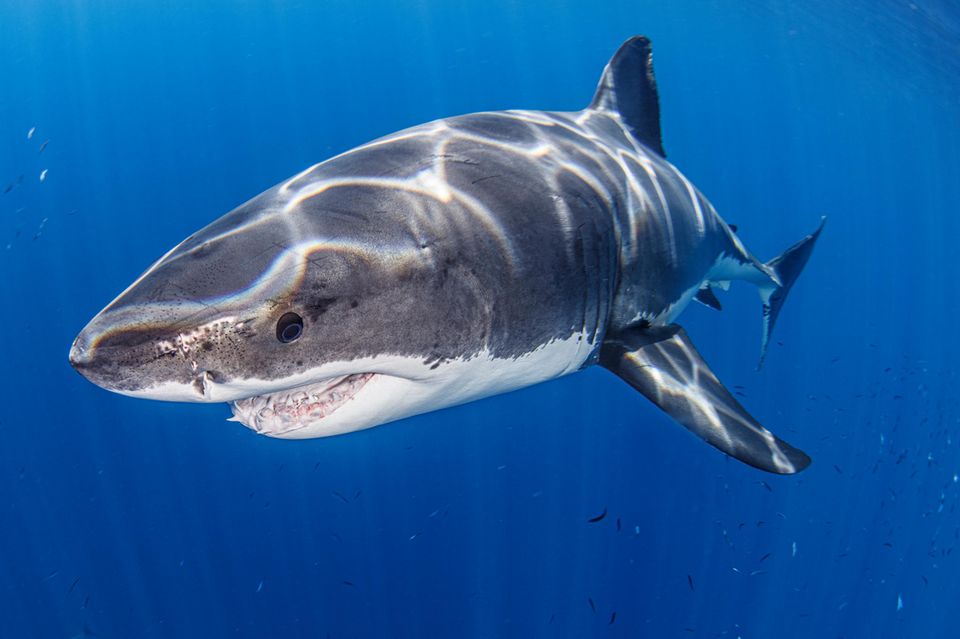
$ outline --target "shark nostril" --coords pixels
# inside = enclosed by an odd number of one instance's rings
[[[200,397],[207,397],[208,393],[213,390],[213,386],[218,380],[220,374],[216,371],[207,370],[195,377],[192,383],[193,388]]]

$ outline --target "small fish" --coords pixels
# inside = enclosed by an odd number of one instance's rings
[[[356,587],[354,583],[350,581],[346,580],[345,580],[341,582],[343,585],[351,587]]]
[[[260,580],[258,584],[255,592],[257,593],[261,592],[264,584],[264,580]]]
[[[764,481],[759,481],[758,484],[764,487],[767,491],[772,493],[773,491],[772,487],[766,482]]]
[[[345,503],[349,503],[349,500],[344,496],[340,493],[336,491],[332,491],[332,495],[338,498]]]
[[[41,220],[41,222],[39,226],[33,237],[34,242],[41,237],[43,229],[48,220],[46,217]]]
[[[616,610],[611,613],[610,621],[609,619],[608,625],[611,625],[615,623],[616,619]]]
[[[596,613],[596,607],[594,602],[592,598],[588,597],[588,602],[591,609],[594,614]]]
[[[28,140],[32,139],[36,130],[36,127],[32,127],[28,130],[27,134],[27,138]]]
[[[607,513],[607,509],[605,506],[602,513],[598,515],[587,520],[589,524],[590,523],[596,523],[602,520],[606,517]]]
[[[688,574],[687,577],[688,584],[691,591],[695,590],[694,584],[692,576]]]
[[[730,537],[728,533],[725,529],[723,530],[722,531],[722,535],[726,544],[732,549],[734,548],[734,544],[730,538]]]
[[[40,174],[39,179],[40,182],[43,183],[47,177],[48,171],[47,169],[43,169]]]
[[[14,187],[14,183],[10,183],[5,187],[4,194],[11,192]]]
[[[797,553],[797,543],[795,540],[792,544],[792,557],[795,557]]]
[[[901,594],[898,594],[897,601],[897,611],[903,610],[904,606],[903,600]]]
[[[50,573],[45,577],[44,577],[43,581],[46,581],[56,577],[59,573],[58,569]]]
[[[48,139],[43,142],[39,148],[38,153],[38,155],[43,153],[43,152],[49,143],[50,139]]]
[[[754,570],[749,573],[749,576],[756,576],[760,575],[765,574],[768,572],[765,570]]]
[[[621,531],[621,520],[619,516],[616,520],[616,529],[618,533]]]
[[[768,552],[760,558],[759,563],[761,563],[763,562],[770,557],[772,553]]]
[[[838,474],[843,474],[843,472],[841,468],[838,465],[834,464],[833,467]]]
[[[422,534],[421,532],[415,532],[414,534],[409,537],[408,541],[412,541],[413,540]]]
[[[929,585],[928,584],[928,581],[926,577],[922,575],[921,574],[921,578],[925,586]]]
[[[69,596],[73,591],[76,586],[80,580],[80,579],[79,575],[71,584],[69,587],[67,594]]]

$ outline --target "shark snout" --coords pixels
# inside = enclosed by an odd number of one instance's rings
[[[182,334],[165,327],[154,327],[145,322],[135,321],[108,312],[97,316],[77,335],[70,348],[68,358],[71,365],[79,374],[92,383],[106,390],[128,395],[162,400],[196,402],[227,401],[235,399],[229,392],[224,396],[220,386],[223,379],[220,366],[214,366],[202,344],[182,343]]]
[[[104,373],[110,368],[109,354],[105,354],[105,349],[97,347],[97,336],[92,334],[88,327],[81,332],[72,343],[68,357],[70,365],[87,380],[101,387],[110,388],[109,381]]]
[[[144,382],[144,375],[150,366],[149,360],[145,357],[146,349],[136,331],[108,323],[98,316],[79,333],[73,342],[69,351],[68,359],[72,367],[85,378],[96,385],[108,390],[122,392],[134,389]]]
[[[84,334],[82,332],[74,341],[69,352],[68,358],[71,365],[77,370],[82,373],[83,369],[92,363],[93,359],[91,350],[86,342]]]

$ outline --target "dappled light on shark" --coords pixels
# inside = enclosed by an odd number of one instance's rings
[[[579,112],[513,111],[478,113],[438,120],[384,137],[309,168],[235,209],[169,251],[88,324],[75,341],[69,358],[80,374],[106,389],[146,399],[232,403],[233,420],[274,438],[310,438],[349,432],[536,384],[598,364],[618,375],[690,431],[731,456],[766,471],[786,474],[805,469],[811,459],[761,426],[720,383],[675,320],[694,299],[719,310],[715,291],[740,280],[757,286],[762,304],[761,363],[783,303],[807,262],[823,225],[768,263],[759,261],[690,181],[665,158],[650,41],[638,35],[624,43],[606,66],[591,105]]]

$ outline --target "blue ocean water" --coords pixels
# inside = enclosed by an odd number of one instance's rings
[[[514,2],[116,2],[9,0],[0,5],[0,190],[0,270],[3,411],[0,415],[0,637],[632,637],[960,637],[960,563],[958,366],[956,241],[960,228],[960,11],[950,2]],[[335,153],[403,127],[452,114],[508,108],[571,110],[586,106],[605,62],[623,40],[639,32],[653,39],[666,150],[759,256],[769,258],[828,218],[827,229],[782,314],[765,368],[757,373],[761,313],[754,291],[742,284],[723,296],[723,312],[693,306],[680,319],[714,369],[763,423],[812,455],[814,464],[797,476],[772,476],[737,463],[692,437],[610,373],[598,368],[529,389],[346,436],[308,441],[273,441],[229,422],[227,407],[149,402],[106,393],[79,377],[66,362],[69,344],[86,322],[155,259],[187,235],[260,191]]]

